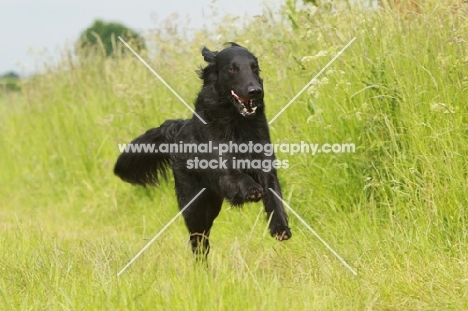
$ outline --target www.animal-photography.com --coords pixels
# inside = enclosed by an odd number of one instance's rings
[[[216,0],[156,2],[140,1],[25,1],[0,3],[0,24],[5,31],[0,56],[0,199],[0,241],[3,250],[0,271],[0,310],[468,310],[468,229],[467,224],[468,160],[468,2],[461,0],[382,0],[378,1],[316,0],[231,1]]]

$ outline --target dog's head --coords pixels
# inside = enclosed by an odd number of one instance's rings
[[[243,117],[250,117],[254,116],[258,107],[263,104],[263,98],[264,94],[263,87],[263,82],[259,75],[260,71],[258,61],[256,57],[251,52],[235,43],[230,43],[230,46],[220,51],[216,51],[212,52],[205,47],[202,50],[202,55],[209,65],[200,72],[200,76],[204,81],[204,85],[215,84],[217,89],[221,96],[229,98],[229,99]]]

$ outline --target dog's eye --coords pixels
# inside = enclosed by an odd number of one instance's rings
[[[229,67],[228,70],[230,73],[234,73],[238,71],[237,70],[235,67]]]
[[[259,69],[258,65],[252,65],[251,68],[251,70],[257,72],[255,71],[259,71]]]

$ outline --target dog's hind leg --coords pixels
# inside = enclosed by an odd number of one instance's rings
[[[202,201],[193,211],[196,215],[198,219],[195,219],[195,215],[191,215],[185,219],[188,228],[190,233],[190,241],[193,253],[197,256],[197,259],[201,259],[206,258],[210,250],[210,246],[209,239],[211,228],[215,219],[218,215],[221,209],[223,199],[213,193],[207,192]]]
[[[193,253],[200,259],[206,258],[210,249],[209,237],[211,228],[215,219],[219,214],[223,202],[223,198],[219,196],[211,190],[207,189],[184,211],[183,216],[190,235],[190,241]],[[180,209],[187,205],[204,186],[198,179],[194,178],[188,174],[180,172],[174,172],[177,197]]]
[[[193,253],[199,258],[206,258],[210,250],[210,246],[209,239],[211,228],[215,219],[218,215],[221,209],[223,198],[218,196],[207,189],[184,213],[184,219],[190,234],[190,241]]]

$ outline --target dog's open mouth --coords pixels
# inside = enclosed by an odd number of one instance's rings
[[[255,100],[251,99],[242,98],[236,94],[232,89],[231,91],[232,96],[236,99],[236,100],[239,105],[239,110],[241,115],[244,116],[250,116],[254,115],[257,108],[257,106],[254,101]]]

